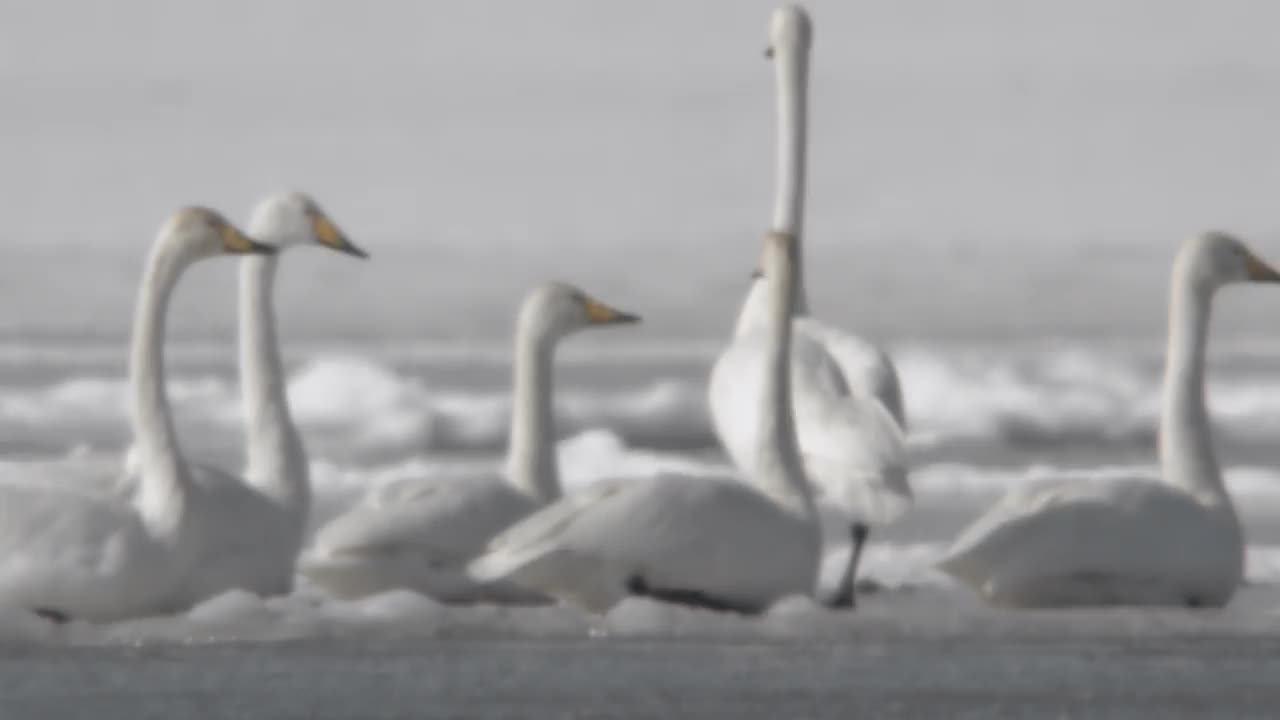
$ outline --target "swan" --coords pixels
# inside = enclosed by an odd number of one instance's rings
[[[1221,606],[1230,601],[1244,574],[1243,532],[1219,469],[1212,442],[1204,396],[1205,350],[1212,297],[1221,286],[1237,282],[1280,282],[1280,274],[1257,258],[1240,240],[1218,231],[1191,238],[1180,248],[1173,265],[1170,294],[1168,339],[1159,435],[1160,480],[1058,481],[1015,489],[965,530],[935,566],[978,592],[991,604],[1018,607],[1124,605]]]
[[[235,588],[266,596],[290,593],[296,560],[302,545],[310,506],[309,470],[305,448],[290,415],[285,389],[286,377],[280,355],[273,302],[273,291],[279,255],[251,254],[241,261],[239,311],[241,394],[245,416],[246,464],[241,477],[209,464],[188,461],[191,488],[188,501],[203,517],[235,519],[200,523],[197,560],[184,587],[184,603],[191,604]],[[267,197],[254,207],[248,226],[250,237],[281,252],[301,245],[317,245],[365,259],[368,254],[351,242],[314,199],[303,193],[287,192]],[[20,464],[3,467],[4,482],[31,481],[60,484],[80,492],[99,492],[127,500],[137,489],[140,476],[138,444],[127,451],[122,472],[104,468],[104,458],[75,458],[30,464],[25,478]]]
[[[179,588],[192,559],[200,519],[191,502],[192,477],[178,443],[165,390],[162,344],[169,297],[178,279],[193,262],[223,254],[272,253],[275,249],[250,239],[212,209],[190,207],[177,211],[162,227],[147,261],[137,301],[130,355],[131,420],[138,449],[139,482],[131,502],[57,485],[26,483],[0,484],[0,605],[29,609],[53,620],[77,619],[109,621],[182,609]]]
[[[544,508],[501,533],[468,568],[469,575],[480,582],[512,582],[601,614],[628,596],[641,596],[711,609],[749,613],[760,612],[785,595],[813,595],[822,540],[816,510],[799,457],[792,420],[789,375],[792,306],[795,298],[798,244],[793,236],[773,232],[766,243],[763,267],[770,288],[769,347],[757,398],[760,442],[750,485],[734,479],[698,478],[669,475],[640,479],[599,481]]]
[[[203,524],[196,559],[185,587],[185,600],[191,604],[235,588],[266,596],[288,594],[292,589],[295,564],[302,545],[310,507],[309,469],[305,447],[290,415],[273,305],[273,291],[279,254],[247,256],[241,261],[239,312],[239,359],[246,434],[246,460],[242,479],[206,464],[192,464],[193,500],[203,515],[220,520]],[[248,225],[249,235],[281,252],[293,247],[317,245],[363,259],[369,256],[349,239],[312,198],[301,192],[287,192],[267,197],[254,208]]]
[[[299,563],[299,573],[337,597],[357,597],[396,588],[408,588],[447,602],[542,602],[546,599],[507,583],[473,582],[463,573],[466,565],[492,537],[514,522],[561,496],[553,418],[552,373],[555,349],[561,339],[580,329],[638,322],[640,317],[614,309],[568,284],[553,282],[534,288],[522,303],[517,321],[513,368],[513,401],[507,462],[503,472],[481,477],[438,476],[391,483],[370,492],[360,502],[317,532],[312,546]]]
[[[798,245],[792,374],[797,433],[806,470],[822,506],[836,508],[850,523],[851,554],[831,599],[834,607],[854,606],[854,582],[861,552],[872,525],[893,521],[912,503],[904,439],[905,419],[897,373],[888,355],[866,341],[809,315],[800,249]],[[805,179],[808,58],[812,39],[812,23],[803,7],[788,5],[775,10],[771,19],[771,43],[765,54],[773,60],[778,91],[776,161],[779,170],[772,227],[801,241]],[[714,430],[734,464],[748,476],[754,473],[758,405],[754,405],[755,387],[763,377],[757,366],[765,362],[764,343],[760,343],[768,313],[766,284],[756,278],[743,302],[730,344],[712,366],[708,395]]]

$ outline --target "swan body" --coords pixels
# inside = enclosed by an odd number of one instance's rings
[[[816,511],[798,455],[791,413],[789,370],[796,241],[785,234],[773,233],[766,244],[765,267],[771,286],[770,348],[757,402],[769,410],[758,414],[763,426],[752,485],[738,481],[663,475],[655,478],[597,482],[583,492],[567,496],[514,525],[492,541],[485,553],[469,564],[468,573],[481,582],[510,581],[595,612],[604,612],[630,594],[717,609],[757,613],[788,594],[812,595],[821,551]]]
[[[563,283],[550,283],[534,289],[523,303],[516,330],[511,435],[505,472],[489,475],[418,477],[386,485],[367,494],[357,505],[318,531],[312,546],[299,564],[300,573],[338,597],[357,597],[396,588],[412,589],[446,602],[543,602],[545,597],[507,582],[478,582],[465,575],[466,564],[498,533],[561,495],[555,445],[552,398],[552,369],[555,348],[562,337],[583,328],[635,322],[640,318],[612,308]]]
[[[66,486],[16,482],[0,485],[0,604],[29,609],[50,617],[108,621],[181,609],[181,586],[191,562],[201,522],[190,506],[191,476],[177,441],[164,388],[162,346],[167,305],[172,290],[186,268],[200,259],[231,253],[271,253],[273,249],[250,240],[215,212],[201,207],[180,210],[164,225],[150,255],[138,299],[130,360],[132,398],[130,415],[138,447],[139,480],[130,502],[98,492],[70,489]]]
[[[802,268],[798,268],[791,380],[795,397],[796,429],[805,467],[820,503],[835,509],[850,521],[853,546],[849,564],[835,591],[841,606],[851,606],[858,558],[870,526],[894,521],[912,503],[904,438],[905,418],[897,372],[888,356],[872,344],[809,315]],[[774,229],[802,238],[806,150],[807,76],[812,34],[811,22],[804,9],[790,4],[773,12],[769,56],[774,60],[778,89],[777,195],[773,223]],[[758,408],[752,404],[762,375],[767,289],[757,278],[744,300],[730,345],[715,361],[709,381],[709,404],[715,432],[733,463],[748,476],[756,471],[754,465]]]
[[[1159,435],[1160,480],[1060,481],[1014,490],[970,526],[936,564],[938,568],[977,591],[991,604],[1020,607],[1107,605],[1223,606],[1232,598],[1244,575],[1244,537],[1214,453],[1204,397],[1204,364],[1211,299],[1221,285],[1240,281],[1280,282],[1280,275],[1252,255],[1239,240],[1222,233],[1206,233],[1185,243],[1175,260],[1170,293],[1169,334]]]

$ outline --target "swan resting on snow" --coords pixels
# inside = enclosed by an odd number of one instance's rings
[[[310,504],[309,470],[305,448],[291,417],[285,391],[287,382],[277,337],[273,293],[279,255],[251,254],[241,261],[239,312],[241,392],[245,417],[246,463],[242,479],[215,466],[197,462],[187,463],[192,487],[189,501],[211,520],[200,524],[199,553],[183,589],[184,604],[192,604],[234,588],[265,596],[286,594],[292,590],[294,568],[303,540]],[[296,191],[269,196],[254,208],[248,227],[250,237],[281,252],[308,244],[363,258],[368,254],[353,244],[312,198]],[[110,495],[127,502],[139,484],[138,444],[128,451],[122,471],[118,458],[72,458],[32,463],[6,463],[0,470],[0,482],[56,484],[71,490]]]
[[[564,283],[549,283],[532,290],[522,305],[517,323],[513,369],[513,400],[507,463],[504,472],[483,476],[440,476],[403,480],[374,489],[352,508],[318,531],[312,545],[299,564],[299,572],[334,595],[348,599],[398,588],[411,589],[447,602],[546,602],[544,597],[507,582],[477,582],[466,576],[465,567],[498,532],[562,495],[556,454],[552,381],[555,348],[563,338],[579,330],[638,322],[637,316],[613,308]]]
[[[77,490],[64,483],[10,482],[0,484],[0,605],[29,609],[51,619],[110,621],[183,609],[183,584],[197,552],[203,519],[192,502],[192,476],[178,443],[165,390],[162,345],[169,297],[183,272],[197,260],[230,254],[273,253],[275,248],[254,242],[211,209],[186,208],[175,213],[162,227],[148,259],[137,302],[130,356],[131,403],[130,415],[137,445],[139,480],[131,502],[105,494]]]
[[[241,261],[240,292],[240,363],[242,402],[245,411],[246,463],[242,479],[209,465],[191,464],[193,491],[191,500],[210,521],[203,524],[197,555],[184,587],[184,603],[193,604],[232,589],[246,590],[262,596],[283,595],[292,591],[295,566],[303,541],[310,508],[310,483],[307,453],[291,417],[286,392],[287,379],[281,358],[273,304],[273,290],[279,254],[247,257]],[[255,207],[248,226],[251,237],[282,252],[293,247],[315,245],[364,259],[368,253],[355,246],[310,196],[291,191],[266,198]]]
[[[599,481],[536,512],[499,535],[467,569],[476,582],[512,582],[594,612],[604,612],[628,596],[642,596],[712,609],[757,613],[787,595],[813,595],[819,559],[820,535],[815,508],[799,457],[792,420],[789,376],[791,328],[798,246],[793,236],[773,232],[766,245],[764,271],[770,286],[768,329],[772,343],[761,371],[769,374],[759,383],[760,427],[753,482],[663,475],[655,478]]]
[[[889,357],[874,345],[810,315],[798,248],[792,371],[796,428],[803,462],[821,506],[834,509],[849,522],[851,553],[831,601],[835,607],[853,607],[857,564],[871,527],[896,519],[912,502],[904,437],[905,419],[897,373]],[[813,28],[808,14],[797,5],[779,7],[771,16],[769,55],[774,64],[777,89],[777,183],[773,227],[801,241],[805,184],[808,65]],[[735,465],[746,475],[754,475],[760,407],[755,403],[766,354],[767,287],[757,278],[744,301],[731,342],[714,364],[709,384],[709,404],[716,434]]]
[[[1159,433],[1160,480],[1062,481],[1016,489],[972,524],[936,564],[938,568],[977,591],[991,604],[1018,607],[1125,605],[1215,607],[1227,604],[1244,577],[1244,542],[1242,529],[1215,458],[1204,394],[1205,353],[1212,298],[1221,286],[1239,282],[1280,282],[1280,274],[1256,257],[1241,241],[1224,233],[1210,232],[1188,240],[1178,252],[1172,271],[1167,352]]]

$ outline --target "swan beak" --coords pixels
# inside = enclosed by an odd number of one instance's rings
[[[618,310],[592,298],[587,298],[583,304],[588,321],[593,324],[630,324],[640,322],[641,318],[637,315]]]
[[[1247,275],[1250,281],[1257,282],[1280,283],[1280,273],[1256,256],[1249,254],[1246,260],[1246,267]]]
[[[775,51],[772,45],[769,45],[764,51],[764,57],[768,59],[772,59],[774,57]]]
[[[320,244],[331,249],[363,259],[369,258],[368,253],[351,242],[343,232],[324,214],[316,213],[312,219],[312,227],[314,235]]]
[[[222,230],[223,247],[225,252],[232,254],[249,254],[272,255],[277,252],[277,248],[271,245],[264,244],[251,239],[232,225],[226,223]]]

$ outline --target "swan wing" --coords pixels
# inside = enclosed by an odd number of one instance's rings
[[[699,592],[748,607],[761,605],[788,593],[811,593],[817,558],[817,533],[813,525],[786,513],[741,483],[668,475],[648,479],[601,482],[557,502],[519,522],[492,542],[485,553],[470,564],[468,573],[480,580],[507,580],[599,610],[606,609],[626,595],[628,582],[639,576],[648,586]]]
[[[799,332],[792,341],[792,373],[793,411],[798,439],[808,477],[819,497],[849,517],[880,525],[898,517],[911,503],[912,495],[908,479],[906,445],[901,427],[878,398],[853,391],[831,354],[817,341]],[[759,397],[766,346],[762,334],[754,333],[737,338],[715,362],[709,385],[709,404],[716,434],[734,464],[746,475],[753,475],[759,423]]]
[[[513,489],[495,475],[481,478],[442,477],[402,481],[377,491],[376,496],[334,519],[316,534],[312,555],[349,556],[412,551],[425,555],[431,564],[454,565],[464,563],[481,550],[493,536],[534,508],[534,502]]]
[[[898,372],[890,356],[877,346],[857,336],[810,316],[797,319],[797,327],[804,333],[820,343],[835,361],[849,386],[857,394],[877,399],[904,431],[907,427],[905,409]]]
[[[806,471],[820,501],[837,509],[852,519],[875,525],[888,523],[900,516],[910,505],[913,497],[908,478],[907,446],[900,426],[883,404],[874,397],[852,393],[842,395],[837,391],[843,386],[842,373],[822,347],[814,343],[799,343],[797,350],[805,360],[795,364],[793,372],[794,408],[799,444]]]

